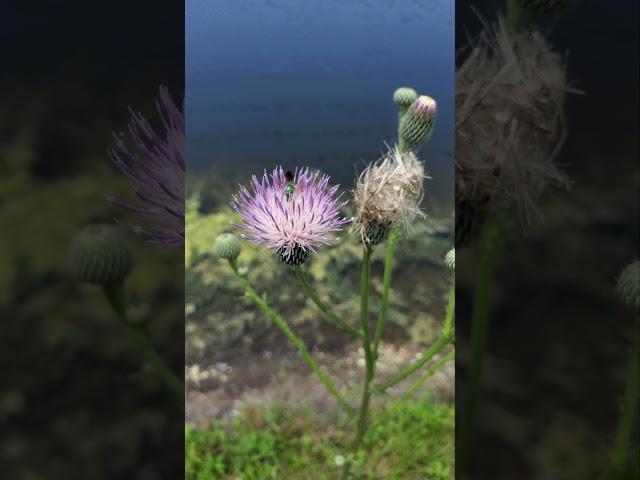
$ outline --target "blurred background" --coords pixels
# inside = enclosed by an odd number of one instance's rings
[[[398,111],[391,98],[397,87],[408,86],[438,101],[439,113],[432,139],[418,152],[431,178],[425,181],[424,219],[415,221],[413,234],[401,241],[397,252],[388,325],[381,352],[380,373],[388,376],[417,356],[439,336],[451,278],[443,259],[453,242],[454,10],[451,0],[402,2],[390,1],[329,2],[280,0],[213,3],[201,0],[186,1],[187,230],[185,251],[186,273],[186,423],[203,430],[214,421],[230,422],[245,417],[247,408],[270,406],[298,412],[308,410],[318,425],[314,435],[331,439],[327,431],[337,425],[336,405],[280,331],[247,299],[227,264],[211,256],[213,240],[239,220],[228,205],[240,184],[281,164],[285,169],[306,166],[324,171],[349,196],[358,174],[396,142]],[[305,297],[294,274],[265,249],[244,241],[239,263],[249,268],[251,281],[259,292],[265,292],[274,309],[281,313],[350,398],[356,399],[364,370],[359,345],[333,326]],[[355,323],[359,302],[357,290],[361,247],[347,231],[335,247],[320,249],[307,266],[314,284],[335,309]],[[428,468],[434,478],[452,478],[452,416],[441,429],[433,428],[442,448],[426,448],[429,437],[416,427],[400,434],[404,446],[418,442],[424,449],[404,448],[407,458],[391,462],[413,464],[392,478],[422,478]],[[423,392],[453,412],[453,366],[451,362]],[[377,248],[373,262],[372,318],[376,313],[382,285],[383,249]],[[338,473],[330,458],[322,465],[325,452],[311,461],[327,470],[289,478],[335,478]],[[206,469],[200,458],[204,453],[187,445],[188,474]],[[237,438],[222,448],[230,457]],[[194,433],[190,444],[197,445],[202,435]],[[393,453],[399,444],[389,441]],[[284,451],[282,464],[290,459]]]
[[[176,97],[184,92],[184,12],[181,5],[165,6],[143,2],[24,2],[4,4],[0,18],[0,55],[4,61],[0,74],[0,343],[0,462],[3,479],[176,478],[183,474],[183,409],[154,378],[141,371],[142,358],[97,287],[73,281],[67,266],[69,242],[75,232],[91,222],[137,221],[111,205],[105,197],[110,194],[131,202],[135,198],[126,180],[110,163],[106,151],[114,146],[113,132],[126,131],[130,107],[143,112],[157,126],[155,103],[159,85],[167,85]],[[180,372],[184,348],[182,251],[169,251],[148,245],[136,235],[127,233],[133,252],[134,266],[127,283],[128,303],[141,314],[148,311],[153,342],[166,360]]]
[[[637,314],[621,303],[615,290],[620,270],[638,256],[639,247],[638,88],[638,1],[626,0],[607,5],[593,0],[578,0],[564,14],[540,26],[555,50],[563,55],[571,88],[584,91],[585,95],[568,94],[566,106],[568,138],[558,161],[573,182],[570,191],[550,190],[537,206],[540,214],[523,237],[506,242],[497,256],[486,358],[471,465],[461,478],[484,479],[598,479],[608,465],[624,385],[629,348],[638,336]],[[457,412],[463,407],[466,383],[469,332],[478,249],[470,248],[458,252],[456,268],[457,314]],[[483,27],[480,17],[491,22],[506,7],[503,1],[456,2],[456,46],[464,46]],[[638,431],[636,422],[634,434],[636,449]]]

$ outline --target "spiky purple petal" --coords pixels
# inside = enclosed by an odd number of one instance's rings
[[[242,223],[236,226],[241,229],[243,237],[252,242],[263,244],[281,255],[284,261],[291,258],[296,248],[314,252],[319,245],[331,245],[330,232],[336,232],[351,220],[340,216],[340,210],[347,203],[339,201],[341,195],[337,196],[338,186],[329,188],[329,177],[316,172],[312,174],[308,168],[295,170],[294,177],[295,190],[289,201],[284,193],[287,183],[283,167],[277,167],[269,176],[265,170],[261,179],[254,175],[251,180],[252,193],[246,187],[241,186],[238,194],[233,197],[231,206],[241,217]]]
[[[128,179],[138,198],[137,204],[131,205],[110,197],[110,201],[116,206],[133,213],[153,224],[153,227],[129,226],[133,231],[140,234],[151,243],[169,247],[180,248],[184,246],[185,229],[184,222],[184,180],[185,167],[184,154],[185,132],[183,113],[174,103],[166,87],[160,87],[160,93],[156,105],[163,127],[163,133],[156,132],[141,113],[131,110],[131,119],[128,129],[132,144],[125,143],[122,138],[114,135],[117,146],[109,152],[109,157],[116,166]]]

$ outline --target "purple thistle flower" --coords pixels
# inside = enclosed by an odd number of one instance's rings
[[[167,87],[160,87],[159,99],[155,103],[164,128],[163,132],[157,133],[141,113],[130,110],[132,117],[128,129],[131,139],[130,147],[121,138],[115,135],[117,146],[109,152],[109,156],[118,169],[127,176],[138,197],[137,205],[127,204],[112,197],[108,198],[114,205],[133,213],[153,224],[153,228],[148,229],[137,225],[129,227],[151,243],[169,247],[180,248],[184,246],[185,232],[184,211],[184,193],[185,167],[184,154],[185,132],[183,112],[174,104]]]
[[[254,174],[251,182],[253,193],[242,185],[238,196],[233,197],[231,207],[241,216],[242,224],[235,226],[243,230],[242,236],[252,242],[262,244],[275,251],[282,261],[289,265],[298,265],[304,262],[318,245],[331,245],[330,231],[338,231],[351,220],[340,216],[340,210],[347,202],[339,203],[340,196],[336,197],[338,186],[329,187],[329,177],[318,173],[311,174],[308,168],[296,170],[293,175],[293,193],[289,195],[287,186],[291,187],[282,168],[278,166],[270,176],[265,172],[260,182]]]

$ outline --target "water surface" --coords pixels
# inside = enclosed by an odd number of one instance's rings
[[[393,144],[396,134],[397,110],[390,97],[397,86],[409,85],[437,99],[440,110],[435,132],[430,142],[422,148],[421,154],[433,179],[427,186],[431,200],[451,200],[453,189],[454,77],[454,2],[450,0],[304,1],[293,0],[214,2],[207,0],[188,0],[186,4],[186,82],[187,162],[192,172],[215,164],[219,172],[235,180],[252,170],[259,172],[274,165],[309,165],[323,169],[343,184],[350,185],[356,172],[385,149],[385,142]]]

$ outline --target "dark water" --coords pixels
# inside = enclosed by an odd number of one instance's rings
[[[385,147],[384,142],[391,143],[395,140],[397,111],[391,97],[396,87],[405,85],[436,98],[440,111],[434,135],[420,153],[433,179],[427,186],[431,200],[450,200],[453,193],[454,73],[454,2],[450,0],[299,1],[293,0],[214,2],[203,0],[189,0],[186,4],[186,86],[187,160],[191,171],[216,165],[216,170],[235,178],[279,164],[292,165],[307,164],[322,169],[347,186],[353,181],[356,165],[360,171],[364,162],[375,159]]]

